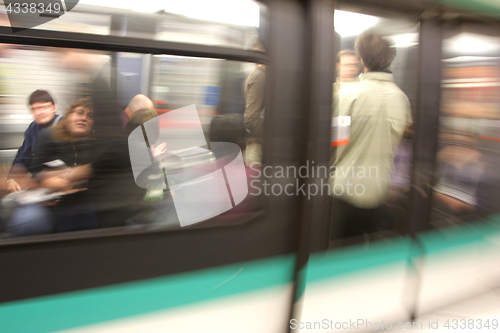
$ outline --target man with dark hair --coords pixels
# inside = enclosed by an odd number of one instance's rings
[[[385,39],[370,31],[365,31],[357,38],[355,47],[365,69],[358,84],[342,89],[335,101],[335,116],[341,118],[343,124],[350,124],[349,137],[344,139],[338,146],[330,175],[330,190],[335,199],[332,223],[331,238],[339,238],[361,235],[377,231],[384,221],[384,202],[389,193],[391,176],[394,166],[393,159],[405,130],[412,122],[409,99],[394,82],[389,67],[395,56],[395,51]]]
[[[29,167],[32,161],[33,154],[38,142],[40,131],[45,128],[52,126],[58,123],[62,116],[56,114],[56,105],[51,95],[46,90],[35,90],[29,97],[28,101],[30,109],[33,113],[34,121],[29,125],[24,134],[24,140],[22,145],[19,149],[16,156],[11,169],[7,177],[7,181],[6,187],[9,193],[19,191],[23,188],[20,184],[24,183],[19,179],[26,175]]]

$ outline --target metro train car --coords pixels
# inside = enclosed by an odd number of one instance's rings
[[[500,158],[500,4],[483,0],[312,0],[124,1],[65,0],[58,14],[41,16],[44,21],[13,19],[24,12],[5,0],[0,7],[0,286],[0,333],[91,332],[253,332],[352,332],[450,330],[497,331],[500,320]],[[392,44],[396,54],[390,68],[396,84],[409,99],[412,121],[395,154],[390,190],[384,202],[384,223],[377,231],[351,237],[335,237],[335,205],[327,187],[336,146],[331,143],[332,117],[336,110],[334,83],[340,80],[338,52],[355,48],[356,37],[370,28]],[[46,89],[54,96],[57,113],[64,115],[74,100],[91,95],[94,101],[95,149],[94,174],[90,176],[88,193],[94,194],[98,228],[15,237],[9,228],[14,211],[23,207],[8,190],[9,171],[32,118],[27,98],[36,89]],[[168,157],[161,161],[159,171],[146,180],[159,180],[160,188],[140,188],[139,213],[128,218],[115,217],[130,209],[127,194],[139,191],[136,176],[122,168],[135,158],[118,117],[137,93],[149,97],[158,116],[156,142],[150,141],[151,122],[140,123],[145,157],[151,156],[157,142],[167,142]],[[265,74],[264,107],[258,120],[263,122],[262,163],[242,165],[249,148],[241,131],[248,106],[245,94],[248,76],[260,68]],[[203,181],[202,172],[220,173],[224,196],[218,196],[217,189],[191,190],[181,206],[182,186],[171,180],[177,175],[188,177],[190,186]],[[231,143],[237,153],[217,152],[218,142]],[[214,211],[186,224],[185,216],[201,212],[201,208]],[[190,149],[172,148],[170,142],[189,141]],[[43,207],[55,211],[65,197],[58,202],[46,200]],[[29,175],[18,181],[24,187],[31,187]],[[236,169],[246,178],[232,178]]]

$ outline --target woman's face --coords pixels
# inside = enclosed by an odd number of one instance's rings
[[[79,137],[83,137],[88,135],[92,129],[94,121],[93,118],[93,112],[87,108],[80,106],[73,110],[67,117],[67,130],[72,134]]]

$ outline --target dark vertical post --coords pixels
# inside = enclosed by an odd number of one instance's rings
[[[429,221],[434,173],[438,143],[438,128],[440,107],[441,85],[442,72],[441,68],[442,40],[442,25],[437,17],[422,19],[420,29],[420,47],[418,95],[416,120],[413,127],[415,132],[412,183],[410,195],[410,232],[413,237],[415,233],[429,228]]]
[[[412,240],[412,255],[409,267],[409,274],[415,276],[415,282],[411,291],[414,302],[413,307],[410,311],[412,319],[418,315],[418,297],[420,290],[420,268],[422,263],[423,248],[417,237],[417,233],[429,228],[429,224],[436,158],[438,139],[441,86],[442,72],[441,68],[442,58],[442,24],[439,17],[435,15],[430,17],[424,14],[420,22],[419,68],[417,111],[414,126],[414,147],[412,181],[412,185],[410,193],[409,229]]]
[[[330,199],[328,191],[328,172],[330,152],[330,127],[332,112],[332,94],[334,53],[333,2],[318,0],[310,0],[305,3],[304,52],[304,59],[305,79],[303,83],[303,94],[306,106],[303,111],[303,128],[305,141],[302,145],[301,164],[309,169],[306,177],[301,180],[307,194],[301,198],[301,211],[298,237],[297,242],[298,247],[294,278],[294,295],[289,319],[299,319],[302,305],[300,300],[305,289],[306,279],[305,271],[310,252],[324,250],[328,248]]]

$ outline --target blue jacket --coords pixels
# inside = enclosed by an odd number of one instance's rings
[[[17,154],[13,163],[13,167],[17,164],[23,165],[27,169],[29,168],[32,162],[33,157],[35,149],[39,142],[40,132],[44,129],[56,124],[62,119],[62,116],[56,114],[53,118],[49,123],[43,125],[39,125],[34,121],[30,124],[24,133],[24,140],[22,146],[18,150]],[[12,168],[7,178],[10,179],[13,168]]]

